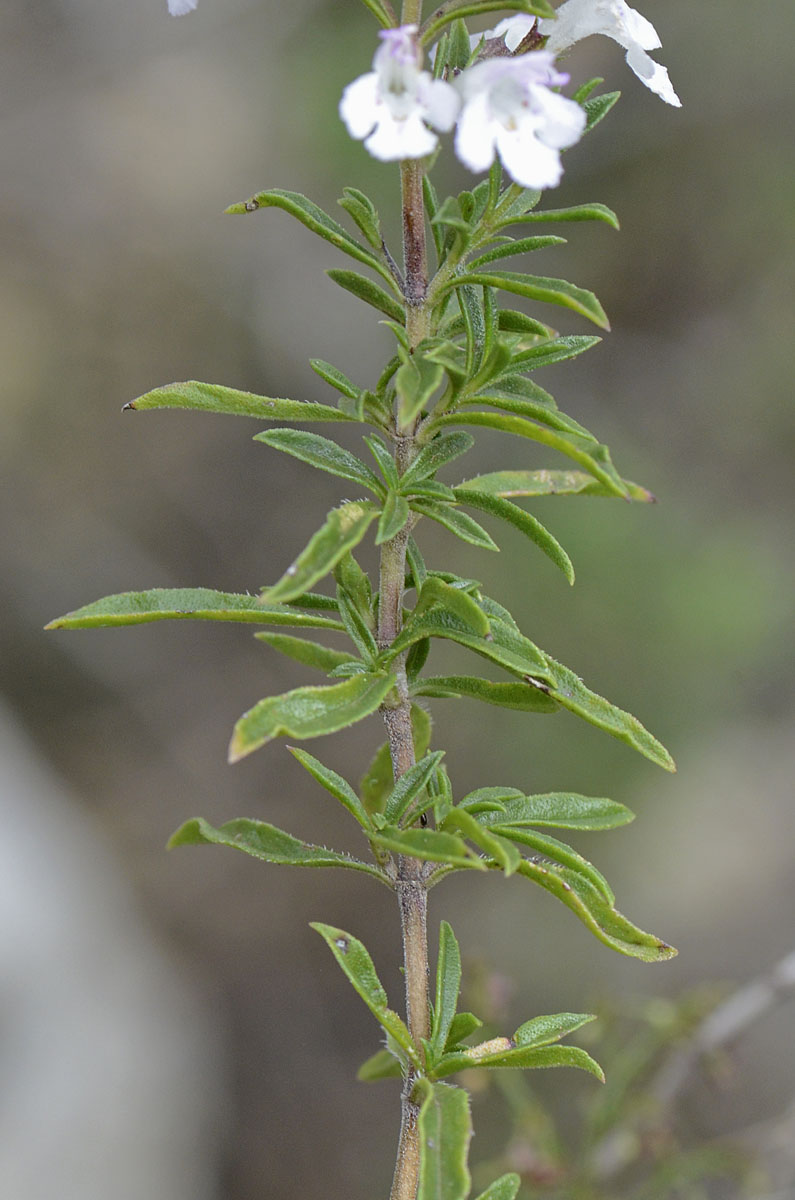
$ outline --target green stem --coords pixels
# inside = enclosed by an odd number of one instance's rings
[[[429,1037],[430,1027],[426,863],[403,855],[398,859],[396,889],[400,911],[405,976],[407,1025],[417,1046]],[[401,163],[406,321],[410,353],[430,332],[430,313],[426,303],[428,278],[425,213],[423,199],[423,167],[419,161],[408,160]],[[408,526],[381,549],[378,643],[382,648],[391,643],[401,630],[408,530]],[[410,1071],[403,1086],[400,1136],[390,1200],[416,1200],[419,1180],[420,1154],[417,1105],[413,1097],[415,1074]],[[391,664],[397,676],[397,703],[384,710],[394,774],[396,781],[415,761],[410,701],[405,670],[405,654]],[[399,474],[404,472],[417,452],[414,427],[396,437],[395,462]],[[403,0],[402,24],[420,22],[422,0]]]

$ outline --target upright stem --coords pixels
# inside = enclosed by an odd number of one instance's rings
[[[399,858],[396,888],[400,910],[406,990],[407,1025],[417,1046],[430,1036],[429,974],[427,934],[427,890],[423,861],[403,856]],[[419,161],[405,160],[400,165],[402,199],[406,318],[410,353],[429,334],[429,312],[425,305],[428,284],[425,217],[422,186],[424,169]],[[401,630],[408,528],[404,530],[381,548],[378,644],[388,646]],[[418,1106],[413,1094],[415,1077],[410,1071],[403,1088],[400,1137],[390,1200],[415,1200],[419,1181],[420,1152],[418,1130]],[[395,780],[416,761],[404,658],[402,654],[393,664],[397,679],[397,704],[384,710]],[[399,474],[406,470],[416,452],[414,429],[397,430],[395,458]],[[421,0],[403,0],[402,24],[420,23],[422,4]]]

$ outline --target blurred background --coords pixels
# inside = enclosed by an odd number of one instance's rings
[[[307,922],[319,918],[361,936],[397,1002],[399,934],[393,898],[358,877],[268,867],[218,849],[163,851],[167,836],[189,815],[257,817],[336,846],[352,845],[345,818],[278,743],[231,769],[224,759],[233,721],[258,698],[312,680],[236,626],[180,624],[42,635],[47,620],[113,591],[180,585],[251,591],[275,580],[342,493],[337,481],[252,442],[255,423],[195,414],[121,414],[125,401],[169,380],[197,379],[314,401],[333,399],[306,359],[328,358],[362,384],[373,384],[392,337],[322,273],[343,260],[280,211],[226,218],[225,205],[272,185],[303,191],[331,212],[345,183],[375,197],[394,242],[396,169],[376,164],[345,132],[335,110],[342,86],[369,67],[375,26],[362,6],[328,1],[202,0],[192,17],[171,21],[164,0],[5,0],[0,13],[2,494],[0,997],[0,1190],[10,1200],[243,1200],[386,1195],[399,1116],[396,1086],[357,1084],[355,1066],[377,1048],[377,1030]],[[452,917],[468,963],[515,981],[504,1006],[508,1031],[533,1014],[653,995],[675,998],[712,980],[738,985],[767,970],[794,945],[792,557],[789,525],[795,180],[790,111],[795,17],[787,0],[751,7],[739,0],[643,0],[684,108],[673,111],[643,88],[605,38],[580,44],[569,63],[577,82],[599,73],[624,96],[609,120],[567,157],[564,183],[547,205],[599,200],[620,213],[621,235],[601,225],[569,226],[569,245],[535,258],[532,268],[594,288],[614,329],[589,355],[540,376],[562,406],[611,445],[618,469],[659,496],[656,507],[554,497],[533,508],[568,549],[579,573],[575,590],[508,530],[501,555],[486,557],[435,530],[422,530],[427,561],[487,581],[532,638],[649,726],[675,754],[680,772],[672,778],[565,712],[550,720],[435,701],[436,734],[458,794],[489,783],[613,796],[639,813],[634,826],[577,843],[612,879],[620,909],[679,948],[681,957],[661,968],[623,960],[595,942],[570,913],[520,880],[460,878],[432,893],[431,924]],[[735,1048],[732,1071],[691,1098],[684,1112],[695,1143],[778,1117],[795,1093],[792,1002],[759,1020]],[[374,720],[311,749],[354,781],[384,736]],[[494,435],[483,437],[466,470],[565,464]],[[548,1095],[589,1095],[593,1080],[541,1080]],[[495,1154],[499,1132],[475,1140],[474,1158]],[[562,332],[591,331],[560,310]],[[454,166],[438,186],[469,186]]]

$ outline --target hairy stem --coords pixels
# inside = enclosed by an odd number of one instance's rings
[[[399,857],[396,887],[400,911],[406,990],[407,1025],[417,1046],[430,1035],[429,977],[427,931],[427,888],[424,862],[403,856]],[[423,197],[423,166],[416,160],[401,162],[404,267],[407,331],[411,353],[429,332],[429,311],[425,304],[428,282],[425,216]],[[381,561],[378,641],[384,647],[397,636],[401,627],[408,527],[382,547]],[[415,1200],[418,1187],[420,1159],[417,1105],[413,1097],[414,1077],[410,1071],[404,1083],[399,1144],[390,1200]],[[397,673],[397,704],[384,710],[395,780],[399,778],[415,761],[404,654],[392,664]],[[395,457],[398,473],[404,472],[417,452],[413,428],[397,431]],[[403,0],[402,23],[418,23],[421,16],[422,0]]]

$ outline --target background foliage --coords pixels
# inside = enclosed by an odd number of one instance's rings
[[[229,202],[275,183],[308,193],[330,211],[343,183],[357,182],[388,212],[394,192],[385,173],[348,139],[330,99],[371,58],[371,22],[353,10],[341,23],[338,4],[205,3],[190,23],[166,21],[159,4],[109,7],[95,0],[7,2],[0,23],[5,98],[0,230],[7,270],[0,291],[3,380],[3,688],[38,742],[116,843],[154,925],[186,962],[229,1033],[231,1112],[218,1189],[229,1200],[254,1200],[266,1169],[274,1197],[386,1188],[396,1097],[355,1083],[352,1067],[374,1049],[370,1029],[307,922],[321,915],[362,937],[396,995],[397,930],[390,900],[351,878],[267,870],[233,855],[163,857],[162,845],[175,823],[199,810],[219,825],[241,811],[341,847],[346,823],[279,745],[230,770],[224,758],[230,722],[257,697],[308,681],[295,665],[255,651],[247,629],[178,625],[42,639],[39,626],[89,597],[146,585],[212,582],[240,592],[275,578],[339,496],[337,483],[253,444],[241,423],[208,417],[119,415],[122,403],[168,378],[208,378],[269,394],[327,401],[327,389],[305,364],[310,351],[365,379],[381,363],[389,335],[374,325],[370,347],[359,307],[324,280],[321,267],[346,264],[277,211],[244,221],[219,216]],[[573,554],[579,585],[571,592],[539,555],[530,577],[522,538],[505,534],[492,588],[519,617],[531,613],[539,642],[644,721],[676,754],[680,775],[671,779],[577,721],[530,722],[514,712],[437,705],[437,729],[458,791],[498,779],[537,791],[565,787],[615,796],[639,813],[638,823],[601,844],[599,857],[625,909],[679,947],[680,957],[662,972],[609,956],[546,898],[489,878],[447,885],[445,907],[469,884],[455,924],[460,939],[517,982],[517,1010],[587,1009],[604,990],[676,993],[704,977],[745,978],[789,949],[791,901],[791,562],[784,524],[793,428],[788,386],[795,170],[786,120],[792,14],[782,0],[755,26],[739,2],[646,3],[686,107],[670,114],[625,72],[619,50],[600,39],[577,49],[579,59],[626,93],[606,137],[596,131],[569,161],[560,204],[598,198],[620,212],[622,234],[597,225],[574,227],[548,268],[593,288],[610,314],[614,333],[551,383],[562,404],[609,442],[620,465],[662,497],[657,508],[579,501],[537,510]],[[742,1045],[737,1085],[697,1096],[688,1112],[698,1138],[780,1110],[793,1088],[792,1069],[772,1039],[792,1026],[791,1009],[770,1020]],[[324,746],[323,759],[355,776],[372,730],[355,729]],[[504,928],[531,923],[526,957],[511,963],[501,948]],[[621,876],[628,846],[650,867],[643,877]],[[460,549],[460,571],[478,576],[478,552]],[[499,462],[485,440],[479,470]],[[591,1084],[553,1079],[557,1094]],[[341,1144],[342,1122],[363,1132]],[[276,1141],[286,1177],[273,1177]],[[319,1150],[305,1153],[310,1127]]]

